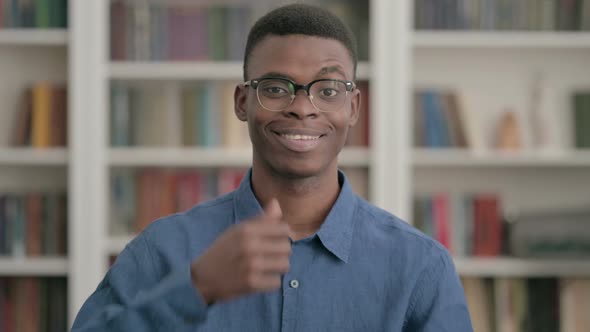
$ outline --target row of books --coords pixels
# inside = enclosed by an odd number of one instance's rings
[[[0,28],[65,28],[68,24],[68,0],[0,0]]]
[[[590,92],[573,93],[573,118],[575,136],[574,134],[575,147],[580,148],[590,148]]]
[[[195,170],[147,169],[140,170],[120,170],[111,177],[111,216],[110,233],[114,235],[134,234],[142,230],[155,220],[174,213],[187,210],[197,204],[233,190],[238,186],[245,173],[243,169]]]
[[[141,86],[142,87],[119,84],[113,84],[111,90],[111,142],[113,146],[197,146],[212,147],[216,146],[235,147],[249,146],[249,138],[246,124],[238,120],[234,114],[233,99],[235,84],[227,83],[204,83],[181,86],[168,85],[163,88],[157,85]]]
[[[585,332],[590,330],[590,321],[587,316],[590,311],[590,279],[572,278],[557,279],[553,278],[532,278],[528,279],[503,277],[494,279],[466,277],[462,281],[473,325],[474,331],[483,332],[544,332]]]
[[[532,211],[522,211],[515,215],[508,218],[510,220],[508,234],[509,242],[508,246],[512,255],[520,257],[548,259],[590,259],[590,210],[587,204],[583,206],[575,206],[557,209],[547,209]]]
[[[489,193],[463,194],[436,193],[417,195],[414,200],[414,225],[423,232],[440,242],[455,256],[497,256],[505,253],[506,244],[501,206],[501,201],[498,195]]]
[[[415,0],[415,25],[417,29],[451,29],[458,30],[462,29],[479,30],[590,30],[590,0],[523,0],[519,1],[507,0]]]
[[[65,256],[67,251],[67,199],[65,193],[45,193],[34,192],[22,194],[0,194],[0,255],[19,257],[30,256]]]
[[[67,331],[68,327],[67,316],[67,283],[66,278],[42,278],[20,277],[18,278],[0,278],[0,330],[4,332],[38,331],[51,332],[62,332]]]
[[[457,94],[451,91],[433,90],[416,90],[414,94],[414,145],[418,147],[440,148],[449,147],[467,147],[472,145],[467,135],[465,119],[466,115]]]
[[[545,79],[540,74],[535,76],[535,81],[530,87],[529,104],[526,108],[507,106],[502,109],[493,109],[497,114],[491,122],[489,116],[483,116],[476,110],[482,107],[477,102],[476,96],[454,88],[426,87],[418,87],[414,90],[413,107],[413,143],[414,147],[439,148],[468,148],[475,151],[484,151],[492,149],[504,151],[541,150],[552,150],[563,149],[571,144],[563,140],[559,123],[558,115],[548,101],[547,95],[549,87]],[[574,148],[590,148],[590,94],[586,91],[572,91],[572,128]],[[487,135],[487,126],[492,127],[491,135]]]
[[[110,12],[111,16],[110,32],[111,48],[111,59],[118,60],[152,61],[171,60],[228,60],[239,61],[243,59],[247,33],[255,18],[254,2],[244,1],[228,5],[210,5],[202,4],[150,2],[146,1],[134,2],[117,0],[111,2]],[[324,0],[315,3],[331,10],[348,22],[355,33],[362,34],[364,38],[360,39],[361,59],[367,59],[368,19],[357,19],[358,14],[368,17],[368,10],[366,4],[364,12],[359,13],[355,2]]]
[[[214,147],[248,147],[250,143],[247,125],[236,118],[234,111],[234,101],[233,96],[236,83],[221,83],[168,84],[164,86],[153,84],[137,86],[115,82],[111,87],[111,145],[116,147],[129,146],[191,146]],[[361,114],[358,123],[350,132],[347,144],[357,146],[367,146],[369,142],[369,92],[367,83],[360,83],[359,88],[363,93]]]
[[[507,255],[526,258],[557,259],[581,259],[590,257],[590,209],[584,206],[545,210],[529,210],[507,215],[502,211],[500,195],[488,193],[452,193],[440,192],[431,194],[418,194],[414,200],[414,225],[423,232],[441,243],[455,256],[492,256]]]
[[[212,6],[208,7],[191,5],[167,5],[161,3],[115,1],[111,2],[111,59],[117,60],[242,60],[248,29],[252,21],[252,12],[248,6],[234,6],[228,7]]]
[[[155,220],[174,213],[188,210],[197,204],[229,192],[238,187],[247,170],[241,169],[212,169],[190,170],[156,169],[118,169],[112,174],[111,181],[110,234],[115,235],[127,235],[139,232]],[[353,189],[360,197],[368,198],[368,174],[366,169],[360,168],[343,169]]]
[[[21,105],[18,109],[13,132],[11,137],[12,145],[17,146],[31,146],[37,148],[43,148],[61,146],[67,145],[67,115],[68,111],[67,102],[67,93],[65,85],[46,82],[38,82],[25,89],[21,98]]]

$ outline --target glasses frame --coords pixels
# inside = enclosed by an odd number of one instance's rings
[[[257,100],[262,108],[268,111],[275,112],[279,112],[283,111],[291,105],[295,99],[298,91],[300,90],[304,90],[315,109],[321,112],[330,113],[334,113],[340,111],[346,102],[346,98],[348,98],[349,93],[356,89],[356,85],[353,81],[336,79],[323,78],[314,80],[304,85],[298,84],[290,79],[282,77],[264,77],[260,78],[252,79],[243,83],[244,86],[253,88],[256,92]],[[313,97],[310,93],[311,86],[316,83],[321,81],[339,82],[344,84],[346,88],[344,103],[337,110],[331,111],[320,110],[313,102]],[[269,109],[262,104],[258,91],[259,84],[266,80],[281,80],[290,83],[294,87],[294,91],[291,95],[291,99],[287,105],[283,108],[278,110]]]

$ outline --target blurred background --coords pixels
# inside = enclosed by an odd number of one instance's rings
[[[329,10],[344,20],[358,40],[359,62],[356,80],[363,96],[362,114],[338,160],[357,194],[399,216],[446,246],[452,253],[466,293],[475,331],[590,332],[590,0],[303,0]],[[242,80],[242,60],[248,30],[254,21],[269,10],[292,1],[250,0],[0,0],[0,331],[66,331],[84,300],[95,288],[124,245],[154,220],[235,189],[251,163],[251,148],[246,126],[233,116],[233,90]]]

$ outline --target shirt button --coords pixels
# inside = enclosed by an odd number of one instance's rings
[[[299,287],[299,283],[298,280],[294,279],[295,280],[291,280],[290,283],[290,287],[296,289]]]

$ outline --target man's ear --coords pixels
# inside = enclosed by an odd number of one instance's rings
[[[361,107],[362,97],[360,89],[356,88],[355,90],[350,93],[352,93],[351,98],[351,112],[349,122],[349,127],[353,127],[357,122],[359,118]]]
[[[242,84],[238,84],[235,89],[234,94],[234,111],[238,119],[245,122],[247,121],[247,95],[250,89]]]

